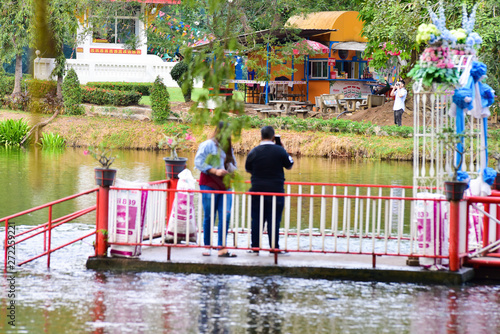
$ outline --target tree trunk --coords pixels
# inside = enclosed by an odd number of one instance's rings
[[[58,75],[57,82],[57,97],[60,99],[62,99],[62,89],[63,77],[62,75]]]
[[[20,143],[21,147],[28,140],[33,133],[35,133],[35,143],[38,142],[39,135],[39,131],[45,126],[51,122],[51,121],[57,117],[60,111],[59,107],[54,113],[48,120],[39,122],[38,124],[34,125],[31,129],[22,140]]]
[[[183,94],[185,102],[191,102],[192,100],[192,92],[191,88],[188,88],[185,94],[183,91]]]
[[[22,54],[17,54],[16,57],[15,74],[15,78],[14,91],[13,89],[12,96],[20,95],[21,91],[22,69]]]

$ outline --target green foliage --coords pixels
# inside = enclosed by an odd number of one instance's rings
[[[21,141],[26,135],[29,131],[29,127],[27,122],[22,119],[16,120],[9,119],[0,121],[0,145],[11,146],[19,146]]]
[[[58,134],[57,134],[51,132],[47,133],[43,133],[39,143],[37,144],[45,148],[61,148],[65,147],[65,139]]]
[[[413,78],[414,81],[422,80],[423,85],[428,87],[432,86],[432,82],[454,85],[458,82],[459,78],[458,71],[454,68],[449,68],[427,67],[422,67],[417,64],[408,72],[408,76]]]
[[[410,66],[416,61],[416,54],[419,50],[419,45],[416,40],[417,27],[424,21],[429,21],[425,1],[421,0],[406,1],[404,0],[389,0],[382,2],[365,0],[363,4],[359,17],[364,23],[362,33],[368,40],[367,48],[365,51],[365,57],[374,57],[370,63],[370,67],[375,69],[386,68],[388,63],[392,57],[383,50],[383,44],[386,43],[386,50],[391,51],[401,51],[400,57],[406,60],[410,59]]]
[[[148,96],[151,94],[152,84],[150,83],[143,83],[121,82],[89,82],[85,86],[100,88],[108,90],[129,91],[139,92],[144,96]]]
[[[57,88],[57,82],[52,80],[29,79],[31,80],[26,80],[27,88],[30,98],[44,98],[50,94],[56,94]]]
[[[185,102],[191,102],[191,95],[193,83],[188,80],[185,80],[188,70],[188,66],[185,61],[181,61],[176,63],[172,69],[170,74],[173,80],[175,80],[183,92]]]
[[[245,116],[236,117],[249,128],[260,128],[266,125],[270,125],[278,129],[285,129],[300,132],[310,131],[321,132],[326,132],[349,133],[367,135],[393,136],[397,137],[410,138],[413,134],[413,127],[403,126],[384,126],[380,127],[368,122],[359,122],[342,119],[332,119],[326,120],[313,118],[303,119],[295,117],[277,117],[264,119],[260,119],[256,116]]]
[[[180,87],[182,84],[182,78],[184,74],[188,71],[188,67],[186,63],[182,61],[178,62],[177,62],[172,69],[170,74],[171,74],[172,79],[176,81],[179,85]]]
[[[111,165],[114,161],[116,157],[112,156],[112,149],[108,148],[107,148],[105,144],[102,143],[97,146],[89,146],[88,150],[84,150],[84,155],[89,155],[91,156],[97,161],[101,164],[101,168],[105,169],[109,169]]]
[[[31,1],[11,1],[1,0],[0,5],[0,64],[4,62],[9,62],[12,58],[16,57],[16,61],[20,61],[24,51],[23,48],[28,46],[30,38],[30,34],[28,33],[29,25],[33,16],[32,6]],[[22,68],[22,61],[16,64],[16,76],[15,81],[16,85],[8,86],[12,88],[8,94],[18,94],[21,92]],[[1,91],[7,87],[2,87],[2,82],[0,82],[0,100],[5,94]]]
[[[14,88],[14,82],[15,78],[13,76],[9,76],[2,74],[0,74],[0,99],[1,99],[5,96],[12,93]]]
[[[74,69],[70,69],[67,74],[63,82],[62,89],[64,108],[66,114],[71,115],[80,115],[84,113],[84,109],[81,105],[82,101],[82,93],[79,80],[77,75]]]
[[[163,126],[163,131],[166,136],[174,136],[180,133],[182,135],[183,135],[187,134],[190,128],[190,126],[189,125],[171,122],[169,122]]]
[[[107,105],[122,106],[137,105],[142,96],[140,93],[133,91],[126,91],[108,90],[99,88],[83,86],[82,93],[82,102],[87,103],[99,105]]]
[[[28,107],[30,103],[30,98],[27,92],[21,92],[21,93],[15,96],[10,96],[6,97],[4,103],[9,109],[14,110],[21,110],[25,111],[28,110]]]
[[[169,98],[169,94],[167,88],[164,84],[162,79],[158,76],[153,84],[151,95],[152,116],[154,123],[163,123],[167,122],[171,112]]]

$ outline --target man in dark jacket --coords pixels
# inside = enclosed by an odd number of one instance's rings
[[[275,140],[275,134],[274,129],[270,126],[266,126],[261,129],[261,144],[250,151],[245,164],[245,170],[251,174],[251,185],[250,192],[257,192],[284,193],[284,182],[285,180],[283,168],[290,169],[292,168],[294,161],[286,151],[279,140]],[[284,206],[284,196],[276,196],[276,210],[273,218],[273,196],[263,196],[263,221],[260,220],[260,212],[261,196],[255,194],[252,198],[251,218],[252,229],[251,233],[252,237],[252,242],[251,247],[256,249],[249,251],[258,254],[258,248],[261,248],[260,232],[266,221],[270,248],[282,255],[286,252],[279,252],[279,231],[282,214]],[[274,231],[274,241],[273,238],[273,229]]]

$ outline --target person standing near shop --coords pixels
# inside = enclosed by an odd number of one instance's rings
[[[291,169],[294,162],[283,146],[278,136],[275,137],[275,130],[270,126],[264,126],[261,130],[261,144],[251,150],[246,159],[245,168],[251,175],[251,185],[250,192],[257,192],[284,193],[284,168]],[[267,229],[269,241],[269,247],[274,249],[273,253],[283,254],[287,253],[279,250],[279,231],[282,214],[284,206],[284,196],[276,196],[276,202],[275,215],[273,218],[273,196],[264,196],[263,211],[263,221],[260,221],[260,211],[261,195],[252,195],[251,202],[251,223],[252,227],[251,234],[251,246],[253,249],[248,252],[258,254],[261,247],[260,240],[261,223],[263,228],[263,224],[267,221]],[[274,232],[274,241],[273,238],[273,230]]]
[[[231,190],[225,184],[223,179],[229,173],[233,173],[236,169],[236,165],[231,142],[231,135],[223,136],[224,131],[229,131],[228,123],[220,122],[216,128],[212,137],[200,144],[195,157],[195,167],[201,172],[199,182],[200,190],[213,191],[224,191]],[[226,248],[232,202],[232,194],[225,194],[219,193],[214,195],[214,215],[213,220],[215,225],[217,215],[219,220],[218,229],[218,257],[236,257],[236,254],[228,252]],[[214,225],[211,227],[212,197],[212,193],[202,193],[202,203],[204,214],[203,222],[204,246],[211,246],[211,238]],[[202,254],[205,256],[211,256],[210,250]],[[224,212],[224,196],[226,199],[226,206]],[[225,218],[225,227],[223,222]]]
[[[396,126],[402,126],[402,116],[404,112],[405,108],[405,100],[407,95],[407,91],[405,88],[405,83],[403,80],[399,80],[392,88],[390,95],[395,97],[395,100],[393,108],[394,112],[394,118]]]

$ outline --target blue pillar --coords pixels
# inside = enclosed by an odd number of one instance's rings
[[[268,104],[269,100],[268,92],[269,88],[269,80],[266,76],[265,94],[265,104]],[[266,73],[268,76],[270,72],[269,63],[269,43],[267,43],[267,50],[266,67]]]
[[[309,99],[309,57],[307,56],[305,56],[305,60],[306,68],[305,70],[306,74],[306,101],[310,100]]]

